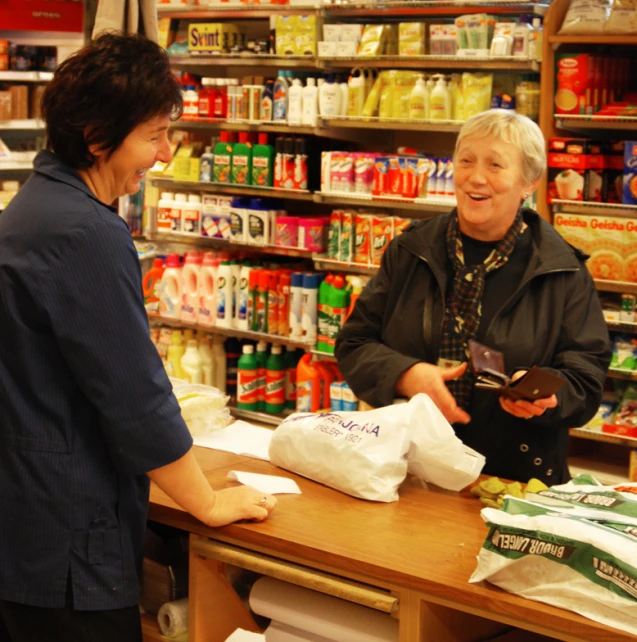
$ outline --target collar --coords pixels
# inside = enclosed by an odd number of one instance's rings
[[[578,270],[583,267],[584,263],[588,257],[581,250],[568,245],[549,223],[544,220],[533,210],[529,208],[522,208],[523,220],[529,227],[529,231],[533,239],[533,249],[535,268],[535,273],[541,273],[566,270]],[[445,233],[451,217],[458,215],[455,207],[451,212],[420,221],[415,223],[399,237],[398,244],[437,268],[444,269],[446,258],[446,252]]]
[[[67,164],[54,153],[48,150],[43,150],[39,152],[34,161],[34,171],[58,182],[62,182],[71,187],[79,190],[101,205],[116,213],[117,213],[117,208],[106,204],[99,199],[90,189],[74,168]]]

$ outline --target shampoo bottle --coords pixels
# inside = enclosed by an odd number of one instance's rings
[[[438,79],[430,95],[430,120],[450,120],[451,116],[450,109],[450,95],[443,75],[438,74]]]
[[[422,74],[416,81],[416,83],[409,96],[409,118],[413,120],[425,120],[429,118],[429,96]]]
[[[318,90],[315,79],[311,77],[307,79],[307,86],[302,89],[302,124],[315,127],[317,124],[318,108]]]
[[[288,98],[288,113],[287,120],[289,125],[300,125],[302,122],[302,101],[303,87],[300,79],[296,78],[292,81],[292,85],[289,89]]]
[[[334,118],[340,116],[340,109],[341,91],[339,85],[335,83],[333,75],[329,74],[327,82],[323,83],[319,90],[319,113],[322,118]]]

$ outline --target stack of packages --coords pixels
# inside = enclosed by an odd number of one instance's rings
[[[569,483],[526,495],[526,499],[507,496],[501,509],[485,508],[481,514],[490,529],[478,557],[478,565],[469,582],[488,581],[508,591],[524,597],[574,611],[593,620],[637,635],[637,482],[604,487],[589,475],[580,475]]]

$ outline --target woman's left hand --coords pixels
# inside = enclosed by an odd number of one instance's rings
[[[524,400],[513,400],[503,396],[499,397],[499,403],[504,411],[518,418],[529,419],[540,416],[549,408],[555,408],[558,404],[556,394],[549,397],[536,400],[532,402]],[[512,381],[515,381],[526,374],[526,369],[513,374]]]

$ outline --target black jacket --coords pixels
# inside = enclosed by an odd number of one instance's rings
[[[531,210],[524,209],[524,217],[532,236],[530,258],[523,277],[513,295],[504,301],[482,334],[483,343],[504,353],[508,373],[536,365],[554,370],[568,381],[558,393],[558,406],[533,419],[518,419],[500,409],[496,394],[475,389],[470,410],[472,421],[467,425],[455,424],[454,429],[462,441],[486,456],[485,473],[523,481],[535,476],[551,485],[568,480],[567,456],[568,428],[584,425],[594,414],[600,402],[611,350],[608,332],[594,285],[584,262],[586,257],[563,240],[552,227]],[[444,294],[447,289],[447,263],[445,232],[450,218],[456,211],[420,222],[392,241],[385,254],[380,268],[363,292],[337,340],[336,353],[340,370],[357,396],[375,407],[391,404],[395,397],[395,385],[401,374],[419,361],[437,364],[444,312]]]

